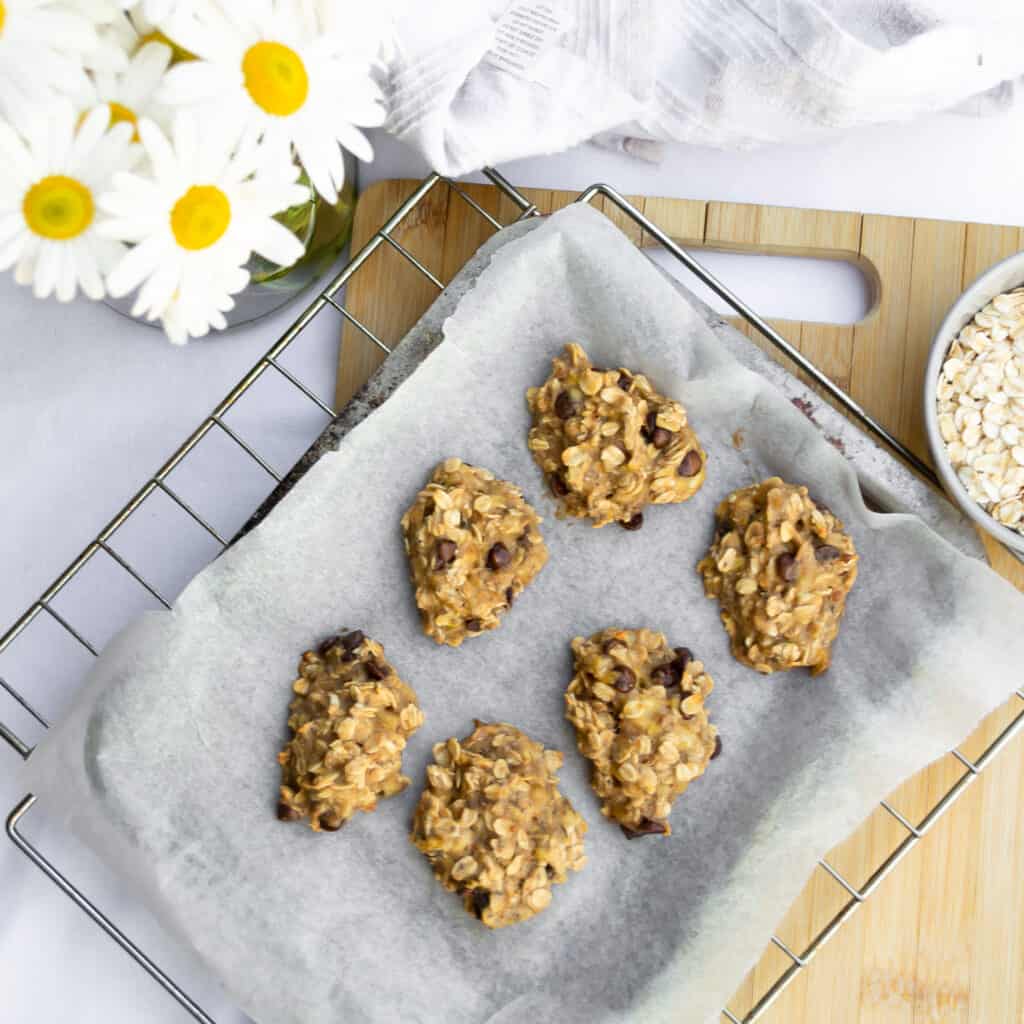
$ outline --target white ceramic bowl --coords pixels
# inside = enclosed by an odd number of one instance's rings
[[[969,495],[950,463],[938,426],[937,405],[937,385],[941,369],[951,344],[959,333],[985,305],[998,295],[1024,285],[1024,251],[997,264],[976,280],[955,303],[940,326],[933,341],[924,381],[924,420],[933,463],[946,491],[969,518],[989,534],[1020,555],[1024,555],[1024,535],[1003,526],[982,509]]]

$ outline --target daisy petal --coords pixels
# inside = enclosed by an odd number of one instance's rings
[[[138,124],[138,130],[141,141],[152,164],[154,177],[161,183],[176,180],[178,167],[174,152],[167,138],[159,127],[151,119],[142,119]]]
[[[39,299],[47,298],[53,291],[57,283],[61,262],[62,243],[48,242],[41,245],[39,257],[34,270],[33,281],[33,295]]]
[[[313,186],[319,194],[332,203],[337,200],[337,192],[329,170],[326,166],[326,160],[320,159],[320,146],[310,140],[301,138],[296,140],[296,148],[300,159]],[[338,147],[332,143],[335,149]]]
[[[110,119],[110,109],[107,103],[92,109],[82,121],[69,146],[64,151],[67,155],[63,169],[73,174],[77,172],[82,163],[87,160],[108,128]]]
[[[24,230],[7,242],[0,246],[0,272],[8,270],[18,260],[27,241],[29,236],[28,231]]]
[[[267,218],[254,225],[250,240],[253,250],[271,262],[283,267],[292,266],[305,252],[304,246],[293,233],[275,220]]]
[[[172,53],[171,49],[163,43],[152,41],[142,46],[132,59],[129,71],[123,78],[124,84],[123,100],[129,108],[134,109],[149,100],[159,88],[162,79],[170,64]]]
[[[13,238],[25,229],[25,222],[23,214],[20,210],[16,210],[0,215],[0,246],[5,245],[9,240]]]
[[[89,245],[83,244],[76,239],[69,248],[71,257],[73,261],[76,276],[83,292],[87,297],[93,300],[98,300],[103,298],[105,291],[95,255]]]
[[[236,85],[233,75],[225,69],[202,61],[191,61],[176,65],[168,71],[156,96],[158,101],[174,107],[190,106],[206,101],[214,103],[221,98]]]
[[[6,171],[12,174],[12,181],[19,181],[26,186],[38,176],[37,169],[27,147],[14,129],[6,122],[0,119],[0,158],[3,162]]]
[[[355,127],[350,124],[337,124],[334,129],[335,135],[341,145],[359,159],[365,162],[372,162],[374,154],[372,147],[366,136]]]
[[[152,318],[161,316],[172,299],[179,282],[178,268],[173,263],[163,265],[156,270],[140,289],[138,299],[136,304],[145,308],[147,315]]]
[[[199,147],[198,136],[199,132],[196,118],[190,113],[181,112],[175,117],[172,128],[172,144],[177,157],[179,170],[182,174],[191,179],[196,177]]]
[[[39,238],[27,231],[14,272],[15,283],[25,286],[31,284],[40,248]]]
[[[106,283],[107,289],[112,296],[119,297],[126,295],[134,289],[161,265],[161,261],[170,255],[164,239],[159,237],[150,237],[128,250],[109,274]]]
[[[77,276],[73,254],[72,243],[66,243],[60,246],[58,253],[59,264],[56,282],[56,296],[59,301],[64,303],[69,302],[74,298],[77,290]]]

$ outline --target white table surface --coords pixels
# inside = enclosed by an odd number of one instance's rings
[[[98,304],[39,304],[4,275],[0,288],[0,633],[45,588],[265,350],[299,310],[294,305],[249,327],[182,349]],[[945,115],[908,125],[859,130],[838,141],[732,155],[696,148],[675,148],[657,167],[589,146],[556,156],[526,160],[501,168],[514,184],[572,189],[603,180],[625,192],[770,203],[1024,224],[1024,110],[986,121]],[[190,1018],[6,841],[0,838],[0,1021],[14,1023],[182,1024]],[[157,958],[219,1023],[244,1022],[212,981],[157,929],[105,869],[33,809],[25,825],[51,858]],[[807,315],[835,304],[855,317],[861,297],[856,278],[813,267],[794,271],[741,257],[717,266],[765,315]],[[151,506],[119,543],[158,587],[174,594],[214,550],[164,502]],[[82,665],[83,657],[57,627],[42,622],[0,658],[0,673],[55,718],[68,699],[68,665]],[[176,485],[228,532],[244,518],[268,481],[223,445],[214,445]],[[283,469],[319,429],[320,419],[282,387],[269,387],[229,420]],[[153,604],[129,588],[119,570],[98,563],[57,606],[99,645],[113,629],[104,609],[128,596],[141,608]],[[331,398],[340,324],[328,312],[300,340],[286,364],[319,394]],[[361,171],[361,181],[423,174],[426,169],[415,153],[378,137],[378,160]],[[0,743],[0,813],[23,796],[19,757]],[[22,724],[10,701],[0,693],[0,719]],[[186,535],[186,557],[170,536]]]

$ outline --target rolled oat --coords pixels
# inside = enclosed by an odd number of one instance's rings
[[[939,430],[952,466],[971,498],[1001,524],[1024,534],[1024,332],[1024,286],[996,297],[965,326],[952,344],[941,369],[937,389],[937,410]]]

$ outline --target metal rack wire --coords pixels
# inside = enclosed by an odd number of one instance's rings
[[[434,173],[424,180],[209,415],[0,638],[0,656],[40,616],[47,616],[93,657],[99,656],[96,647],[53,606],[54,598],[102,551],[165,609],[170,601],[111,545],[115,535],[157,490],[163,493],[214,540],[222,551],[229,543],[202,514],[171,487],[167,477],[191,455],[203,438],[215,430],[224,434],[278,484],[282,478],[272,465],[225,422],[225,416],[266,372],[272,371],[333,419],[337,413],[279,361],[313,319],[330,308],[355,327],[370,343],[389,355],[390,349],[373,331],[344,308],[338,294],[380,246],[389,246],[441,292],[445,285],[392,235],[434,187],[444,183],[497,231],[504,226],[453,181]],[[776,936],[770,940],[785,957],[787,966],[742,1018],[725,1008],[722,1016],[733,1024],[756,1024],[775,1000],[849,918],[1024,726],[1024,708],[1020,708],[1011,721],[974,761],[957,751],[952,752],[965,771],[921,820],[915,824],[884,800],[880,807],[898,823],[905,837],[859,888],[823,859],[819,865],[840,889],[844,901],[838,911],[798,953]],[[926,478],[937,483],[932,470],[802,355],[757,314],[615,190],[599,183],[583,191],[576,201],[590,203],[600,197],[643,230],[831,396],[852,417]],[[181,1005],[197,1022],[216,1023],[194,1000],[27,839],[20,827],[37,798],[28,793],[10,813],[5,828],[13,844]],[[494,169],[483,172],[518,211],[518,219],[539,215],[535,205]],[[49,723],[17,687],[0,676],[0,688],[45,730]],[[0,719],[0,736],[25,760],[33,747]],[[1023,688],[1015,696],[1024,704]]]

